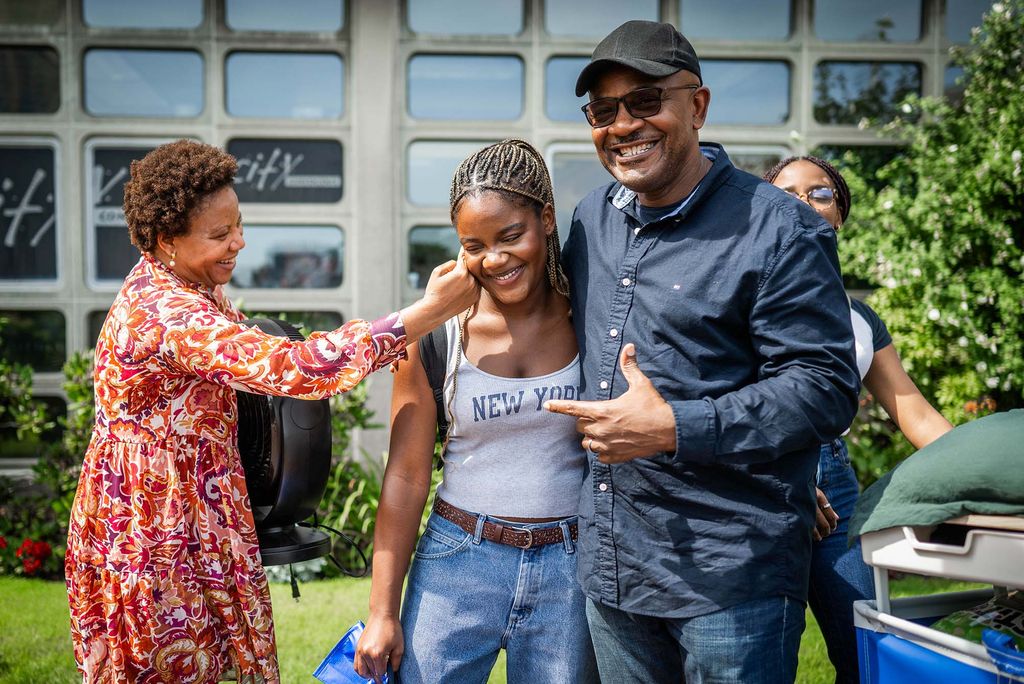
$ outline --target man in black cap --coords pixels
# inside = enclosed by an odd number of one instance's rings
[[[598,156],[616,181],[593,192],[577,205],[563,257],[571,281],[573,315],[582,366],[582,401],[551,401],[548,409],[576,416],[584,445],[592,455],[580,507],[579,569],[602,680],[610,682],[678,682],[683,672],[690,682],[793,682],[803,627],[815,502],[813,491],[818,445],[840,435],[855,415],[859,387],[848,308],[836,256],[834,231],[809,207],[732,165],[721,146],[698,141],[712,99],[691,44],[669,24],[631,20],[602,40],[579,77],[575,91],[591,95],[584,108]]]

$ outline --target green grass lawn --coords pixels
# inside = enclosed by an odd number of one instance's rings
[[[71,650],[65,589],[62,583],[0,576],[0,684],[70,684],[82,681],[76,674]],[[301,600],[293,601],[288,584],[271,584],[283,684],[317,684],[311,673],[348,627],[365,615],[369,590],[369,579],[339,579],[301,584]],[[828,660],[818,627],[808,612],[808,625],[801,645],[798,681],[802,684],[825,684],[833,681],[834,674]],[[947,592],[979,586],[941,580],[910,577],[893,583],[893,596],[900,596]],[[504,684],[504,655],[499,658],[489,682]]]

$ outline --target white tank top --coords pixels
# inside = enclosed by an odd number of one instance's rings
[[[577,514],[586,465],[586,454],[581,445],[574,418],[545,410],[542,403],[550,399],[575,399],[579,397],[580,365],[578,356],[565,368],[543,376],[527,378],[500,377],[482,371],[460,354],[455,396],[452,402],[454,364],[459,340],[457,318],[446,322],[448,344],[445,403],[451,427],[441,483],[436,494],[451,504],[471,512],[501,517],[569,517]]]

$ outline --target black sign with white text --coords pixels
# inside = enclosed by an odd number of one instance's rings
[[[93,227],[95,263],[94,271],[96,279],[121,281],[141,257],[139,250],[131,244],[123,213],[124,187],[130,175],[131,161],[140,159],[155,147],[107,147],[97,146],[92,149],[89,178],[91,203],[89,219]]]
[[[237,138],[228,142],[226,150],[237,158],[239,167],[235,182],[235,188],[240,202],[283,203],[331,203],[339,201],[343,195],[342,146],[335,140],[272,139],[247,139]]]
[[[0,145],[0,281],[17,280],[55,280],[57,275],[56,209],[55,186],[55,149],[49,145]]]

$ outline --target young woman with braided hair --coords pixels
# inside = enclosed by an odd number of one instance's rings
[[[817,522],[813,534],[809,603],[825,639],[830,659],[835,668],[837,682],[859,682],[858,661],[852,606],[854,601],[873,597],[874,591],[871,571],[861,558],[860,544],[847,547],[847,525],[860,491],[844,441],[840,438],[821,446],[817,476]],[[876,313],[862,301],[850,300],[858,369],[864,385],[879,402],[912,444],[920,449],[952,428],[951,424],[930,405],[903,368],[886,327]],[[811,206],[838,231],[849,215],[852,197],[845,179],[828,161],[811,156],[785,158],[764,175],[764,179]]]
[[[524,140],[506,140],[481,149],[462,162],[451,183],[450,209],[467,267],[482,285],[477,304],[446,323],[448,346],[444,404],[450,426],[443,454],[444,472],[424,534],[416,544],[416,534],[429,489],[437,419],[436,403],[417,347],[396,373],[392,400],[390,452],[376,522],[369,618],[355,655],[356,670],[366,678],[383,674],[390,662],[403,684],[485,682],[501,648],[506,649],[508,683],[597,681],[583,595],[576,579],[576,515],[587,461],[572,418],[542,410],[546,399],[578,397],[580,376],[576,341],[570,319],[567,281],[561,270],[551,181],[542,156]],[[416,545],[400,619],[399,608],[402,584]]]

